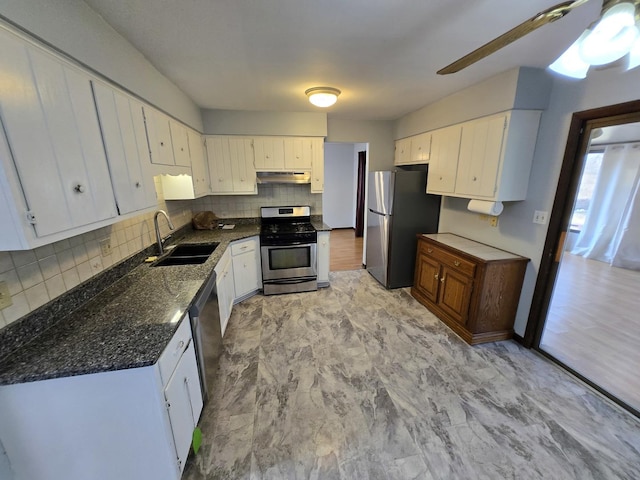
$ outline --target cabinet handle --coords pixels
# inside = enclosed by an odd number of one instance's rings
[[[434,274],[434,278],[437,280],[439,278],[438,274]]]
[[[164,142],[160,142],[160,146],[164,146]]]
[[[474,181],[478,180],[476,179],[478,178],[474,176],[472,179]]]
[[[430,253],[434,252],[433,251],[433,249],[431,248],[427,248],[427,252]]]
[[[135,185],[136,188],[140,188],[141,186],[140,182],[136,182]]]
[[[457,267],[461,266],[460,265],[460,262],[458,261],[454,261],[454,265]]]
[[[85,191],[85,187],[83,185],[79,184],[78,184],[74,187],[74,191],[77,193],[84,193]]]
[[[441,283],[444,283],[445,279],[445,276],[443,275],[440,280]]]
[[[184,346],[184,341],[180,341],[178,345],[178,349],[182,349]]]

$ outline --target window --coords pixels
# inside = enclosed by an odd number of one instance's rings
[[[587,155],[579,186],[577,195],[571,219],[570,227],[570,231],[576,232],[580,232],[584,224],[598,176],[603,158],[604,151],[590,151]]]

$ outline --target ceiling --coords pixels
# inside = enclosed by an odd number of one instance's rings
[[[441,0],[181,0],[84,0],[108,23],[138,49],[160,71],[203,108],[260,111],[318,111],[305,100],[304,91],[313,86],[332,86],[343,90],[337,104],[327,110],[331,117],[376,120],[394,119],[494,75],[518,66],[546,67],[562,53],[600,13],[601,0],[592,0],[555,23],[545,26],[465,70],[448,76],[437,76],[436,71],[537,13],[555,4],[561,0]]]

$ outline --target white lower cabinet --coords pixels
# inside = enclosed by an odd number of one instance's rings
[[[0,442],[4,446],[14,477],[7,480],[138,480],[142,479],[179,480],[191,442],[191,436],[202,409],[202,399],[188,317],[185,317],[159,362],[151,366],[10,385],[0,386]]]
[[[227,248],[215,268],[216,276],[216,290],[219,310],[221,329],[221,334],[224,335],[231,313],[235,296],[234,275],[231,257],[231,249]]]
[[[329,286],[330,255],[330,231],[321,231],[317,233],[317,279],[319,288]]]
[[[232,262],[234,275],[235,297],[234,302],[237,303],[251,296],[261,288],[261,266],[260,261],[259,238],[257,236],[231,243]]]

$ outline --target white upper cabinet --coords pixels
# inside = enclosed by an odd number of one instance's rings
[[[2,217],[12,216],[11,221],[16,228],[3,228],[0,234],[0,248],[9,249],[32,248],[77,233],[74,229],[116,217],[117,211],[111,183],[107,181],[109,172],[91,89],[90,77],[82,71],[7,31],[0,27],[0,69],[3,79],[0,83],[0,112],[4,135],[2,151],[0,178],[4,196],[9,203]],[[61,236],[45,238],[62,232],[72,232]]]
[[[234,193],[257,194],[257,180],[254,162],[253,141],[248,138],[234,138],[229,138],[229,150],[231,163],[232,179]]]
[[[455,188],[459,154],[461,133],[462,128],[459,124],[441,129],[432,132],[427,190],[428,193],[447,194],[453,193]]]
[[[425,164],[429,162],[430,158],[431,139],[432,135],[428,132],[411,137],[410,164]]]
[[[285,167],[285,160],[284,139],[281,137],[253,137],[255,152],[255,166],[257,171],[282,171]]]
[[[312,139],[304,137],[288,137],[284,139],[285,162],[285,170],[308,171],[311,169],[312,163],[312,154],[311,145]]]
[[[196,197],[207,195],[211,192],[209,173],[205,153],[203,137],[197,132],[191,129],[187,129],[187,133],[192,172],[194,191]]]
[[[400,139],[395,141],[394,165],[404,165],[410,163],[411,153],[411,137]]]
[[[463,124],[458,165],[458,171],[455,192],[461,195],[468,195],[474,198],[486,197],[491,198],[496,193],[497,185],[497,174],[502,151],[504,132],[507,125],[507,115],[500,115],[495,117],[485,118]]]
[[[534,152],[541,112],[528,110],[515,110],[508,112],[481,118],[433,132],[430,167],[427,188],[427,193],[440,193],[458,197],[494,201],[516,201],[525,199]],[[456,135],[449,135],[449,129],[456,129]]]
[[[181,124],[171,119],[169,123],[170,128],[172,147],[175,165],[191,167],[191,162],[190,158],[187,128]]]
[[[312,152],[311,185],[310,189],[311,193],[323,193],[324,181],[324,138],[312,138]]]
[[[100,82],[93,81],[93,89],[108,161],[111,173],[111,179],[120,215],[156,206],[156,196],[153,178],[150,168],[150,157],[143,117],[142,104],[130,97]]]
[[[144,105],[144,114],[152,163],[162,165],[175,165],[175,161],[173,147],[171,139],[171,135],[170,118],[161,112],[151,107]]]
[[[257,194],[257,185],[252,140],[244,137],[222,136],[206,136],[206,146],[209,169],[211,180],[211,190],[213,194]]]

